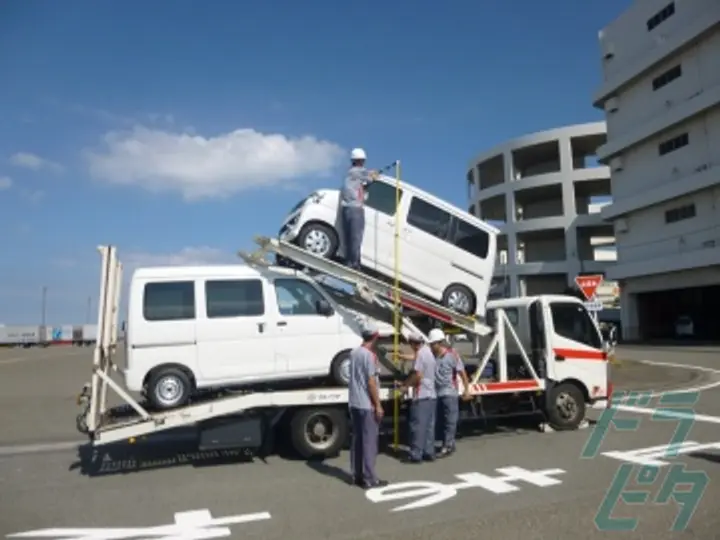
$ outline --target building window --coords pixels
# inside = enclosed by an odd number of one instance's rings
[[[144,288],[143,303],[143,316],[146,321],[168,321],[187,320],[195,318],[195,306],[194,285],[193,281],[179,281],[177,282],[158,282],[146,284]]]
[[[696,215],[696,209],[694,204],[690,204],[665,211],[665,220],[668,224],[688,219],[694,218]]]
[[[647,30],[651,31],[658,26],[663,22],[675,14],[675,5],[673,1],[649,19],[647,21]]]
[[[652,83],[653,91],[656,91],[682,76],[682,69],[681,65],[677,65],[657,77],[653,79]]]
[[[665,155],[681,148],[689,144],[689,136],[687,132],[683,134],[663,142],[658,145],[659,156]]]

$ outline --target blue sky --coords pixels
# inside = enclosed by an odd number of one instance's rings
[[[453,0],[445,9],[430,1],[340,3],[335,1],[125,1],[120,2],[9,0],[0,4],[0,215],[4,244],[0,262],[0,324],[39,324],[42,286],[48,287],[47,322],[52,324],[85,322],[89,296],[95,308],[98,280],[97,244],[114,243],[128,264],[233,260],[237,249],[250,247],[253,234],[273,234],[291,206],[315,187],[338,185],[349,147],[363,146],[373,167],[402,159],[404,178],[465,208],[466,202],[465,166],[475,154],[515,136],[562,125],[603,119],[590,103],[601,78],[597,33],[631,4],[629,0],[599,2],[511,0]]]

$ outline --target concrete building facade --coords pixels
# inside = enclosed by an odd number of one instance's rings
[[[614,225],[618,261],[609,271],[609,276],[620,282],[623,334],[630,339],[668,338],[684,335],[701,339],[718,339],[720,295],[720,0],[639,0],[602,31],[599,35],[604,81],[594,97],[594,106],[605,109],[608,141],[598,151],[598,160],[610,167],[613,203],[602,210],[602,217]]]
[[[502,233],[498,242],[498,260],[494,280],[500,294],[507,296],[560,293],[573,284],[577,274],[605,273],[615,260],[612,227],[602,222],[598,200],[607,199],[610,195],[609,169],[605,166],[598,166],[594,157],[597,149],[606,142],[605,122],[564,127],[524,136],[507,142],[481,154],[471,161],[467,174],[469,205],[469,212],[499,227]]]

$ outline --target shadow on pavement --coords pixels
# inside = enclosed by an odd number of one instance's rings
[[[693,453],[689,453],[688,456],[706,461],[711,463],[720,464],[720,454],[704,452],[697,452]]]

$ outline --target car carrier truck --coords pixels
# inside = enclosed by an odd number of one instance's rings
[[[253,254],[240,253],[246,264],[271,268],[265,256],[271,254],[293,261],[320,282],[324,276],[353,287],[354,294],[337,291],[334,298],[369,320],[396,320],[395,331],[400,335],[427,330],[428,324],[471,337],[478,360],[469,380],[471,400],[462,402],[463,417],[474,418],[501,415],[538,414],[540,428],[547,425],[555,430],[575,430],[586,421],[586,409],[607,407],[612,393],[606,349],[597,326],[581,301],[574,297],[547,295],[505,299],[487,302],[484,319],[460,313],[412,292],[401,291],[388,283],[313,254],[297,246],[275,238],[256,238],[260,251]],[[122,267],[115,246],[101,246],[101,275],[96,346],[93,355],[91,381],[85,384],[77,400],[82,409],[76,420],[78,429],[87,435],[94,446],[134,441],[180,428],[196,427],[199,449],[268,449],[280,429],[285,431],[295,450],[304,458],[334,456],[344,445],[349,433],[347,388],[332,382],[299,382],[294,386],[253,385],[237,391],[218,390],[200,393],[188,404],[178,408],[158,411],[141,398],[131,395],[114,376],[117,372],[119,307],[121,295]],[[393,380],[403,376],[402,370],[395,368],[382,384],[381,396],[388,409],[386,417],[393,417],[393,407],[403,415],[408,397],[397,396]],[[117,394],[125,403],[121,414],[108,405],[108,390]]]

